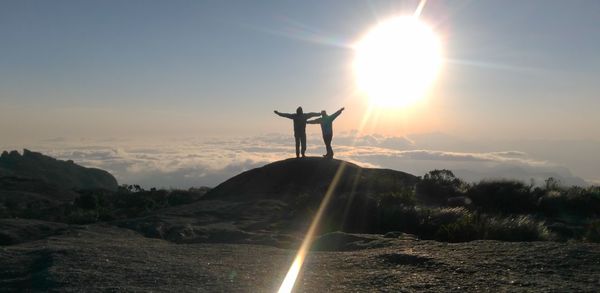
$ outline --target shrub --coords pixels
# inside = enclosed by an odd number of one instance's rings
[[[531,190],[531,186],[528,186],[521,182],[515,181],[483,181],[471,187],[467,193],[467,195],[473,202],[476,207],[483,211],[489,212],[512,213],[527,213],[535,211],[538,199],[538,195]]]
[[[438,240],[452,242],[463,242],[481,239],[482,233],[482,227],[477,216],[472,214],[466,214],[449,223],[441,225],[436,233],[435,238]]]
[[[513,217],[499,218],[494,217],[486,219],[483,225],[483,239],[499,240],[506,241],[530,241],[549,240],[550,236],[550,232],[543,222],[536,221],[536,220],[529,216],[511,216]]]
[[[98,200],[94,194],[90,193],[88,193],[81,195],[75,199],[74,205],[82,209],[90,210],[92,209],[96,209],[98,205]]]
[[[381,231],[400,231],[417,235],[421,238],[428,239],[447,240],[453,238],[444,233],[449,231],[440,231],[441,227],[447,226],[446,228],[451,229],[449,226],[464,218],[472,216],[470,212],[463,208],[430,208],[418,207],[396,206],[389,206],[387,207],[380,207],[379,227]],[[456,240],[459,241],[467,241],[465,240]]]
[[[174,190],[168,193],[163,190],[155,190],[150,193],[161,193],[165,196],[167,196],[168,205],[173,206],[187,204],[200,200],[201,198],[206,192],[205,190],[197,189],[192,189],[188,190]]]
[[[584,239],[587,241],[599,243],[600,241],[600,220],[593,220],[589,225],[585,234]]]
[[[121,186],[117,192],[102,190],[83,190],[77,191],[80,195],[70,204],[65,205],[65,211],[61,213],[61,217],[65,218],[67,222],[78,223],[90,223],[98,221],[109,221],[122,218],[138,217],[146,213],[165,207],[190,203],[199,200],[206,192],[209,188],[204,188],[184,190],[158,190],[154,188],[147,191],[138,186],[132,185]]]
[[[507,241],[525,241],[548,240],[551,234],[543,222],[538,221],[529,216],[490,217],[461,208],[434,208],[412,207],[398,205],[380,207],[379,227],[381,232],[398,231],[414,234],[423,239],[433,239],[441,241],[462,242],[480,239],[487,239]]]
[[[75,209],[70,212],[67,216],[67,223],[72,224],[87,224],[94,223],[98,221],[98,214],[95,210],[91,210]]]
[[[12,213],[11,212],[4,204],[0,203],[0,218],[10,218],[12,217]]]
[[[141,192],[134,192],[136,193],[131,193],[120,196],[117,197],[114,206],[118,209],[123,210],[128,217],[133,217],[141,215],[142,213],[149,212],[156,209],[168,206],[167,199],[164,193]]]
[[[434,225],[439,226],[456,222],[460,219],[467,217],[471,217],[473,214],[469,211],[464,208],[460,207],[453,207],[451,208],[437,208],[429,209],[429,216],[428,221]]]
[[[407,189],[400,192],[392,192],[380,194],[374,197],[378,199],[378,204],[380,207],[400,205],[405,206],[414,206],[416,203],[416,198],[414,190]]]
[[[326,211],[326,216],[324,219],[323,230],[326,226],[329,231],[340,230],[351,232],[378,232],[378,222],[377,220],[379,207],[377,199],[363,194],[346,194],[332,199]]]
[[[429,210],[417,207],[410,207],[397,205],[395,206],[380,206],[379,211],[379,227],[381,231],[400,231],[413,234],[422,235],[421,227],[429,216]]]
[[[416,185],[416,192],[418,197],[428,204],[445,205],[448,198],[462,195],[463,191],[467,188],[468,185],[458,178],[455,177],[452,171],[443,169],[444,170],[433,170],[426,174]]]
[[[97,210],[97,217],[98,221],[111,221],[117,219],[114,209],[112,209],[108,207],[99,207]]]
[[[539,200],[539,210],[547,216],[565,216],[579,218],[588,218],[598,216],[600,213],[600,187],[596,186],[593,186],[585,188],[574,186],[567,189],[555,189],[547,191]]]
[[[545,188],[547,191],[560,190],[561,188],[561,182],[553,177],[549,177],[544,181],[545,183]]]
[[[563,212],[566,205],[566,197],[559,191],[551,190],[553,191],[548,191],[538,199],[538,208],[544,215],[549,216],[558,216]]]

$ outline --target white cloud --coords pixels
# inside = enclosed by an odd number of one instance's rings
[[[241,172],[275,161],[295,156],[292,136],[279,134],[267,134],[262,136],[224,139],[175,139],[159,142],[153,141],[137,142],[125,140],[71,141],[64,139],[43,142],[38,148],[30,148],[61,159],[71,159],[82,165],[104,169],[115,175],[120,183],[137,184],[147,187],[172,187],[185,188],[195,186],[213,186]],[[572,175],[568,169],[547,161],[534,159],[525,152],[513,150],[486,152],[469,152],[447,151],[422,148],[418,141],[402,137],[388,137],[377,135],[364,136],[356,138],[349,134],[335,137],[333,143],[337,158],[348,160],[365,167],[379,167],[400,170],[420,176],[433,169],[450,169],[470,182],[486,178],[514,178],[528,181],[532,178],[538,182],[550,176],[559,178],[568,184],[582,184],[582,180]],[[317,134],[308,138],[308,155],[319,156],[324,150],[322,140]]]

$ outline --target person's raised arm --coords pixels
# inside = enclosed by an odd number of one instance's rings
[[[317,118],[317,119],[307,121],[306,123],[309,124],[320,124],[322,120],[321,118]]]
[[[305,116],[307,119],[320,116],[322,115],[320,113],[312,112],[308,112],[310,113],[305,113]]]
[[[274,113],[282,117],[288,118],[291,119],[295,118],[293,116],[293,114],[283,113],[281,113],[276,110],[275,109]]]
[[[345,109],[343,106],[342,108],[338,110],[338,111],[331,115],[332,119],[334,119],[341,114],[344,109],[345,111]]]

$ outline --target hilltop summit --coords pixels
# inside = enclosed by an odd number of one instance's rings
[[[387,169],[364,168],[352,163],[340,160],[331,160],[315,157],[308,157],[299,159],[288,159],[271,163],[259,168],[250,170],[233,177],[219,185],[206,194],[206,198],[229,200],[272,199],[288,201],[303,195],[316,195],[321,196],[325,193],[332,182],[337,171],[343,168],[335,192],[340,195],[358,193],[368,195],[386,192],[391,192],[413,187],[417,181],[417,177],[408,173]]]
[[[263,244],[288,247],[297,241],[296,234],[304,233],[339,169],[339,178],[322,221],[321,231],[349,231],[368,232],[377,230],[381,199],[391,194],[413,189],[419,178],[403,172],[385,169],[364,168],[346,161],[310,157],[278,161],[238,174],[209,191],[198,201],[157,211],[145,217],[120,221],[117,225],[137,231],[147,236],[160,238],[179,243],[211,242]]]

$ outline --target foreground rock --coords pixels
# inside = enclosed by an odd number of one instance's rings
[[[4,291],[36,290],[66,292],[119,292],[142,291],[166,292],[274,292],[284,277],[295,254],[294,250],[258,245],[230,244],[174,244],[163,240],[146,238],[130,230],[98,225],[73,227],[45,240],[3,247],[0,251],[0,287]],[[600,244],[542,242],[514,243],[491,241],[476,241],[467,243],[453,244],[405,239],[390,240],[385,247],[342,252],[336,251],[311,252],[296,286],[299,292],[363,292],[380,291],[403,292],[480,292],[485,291],[512,292],[597,292],[600,287]],[[355,240],[364,241],[359,234]]]

